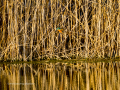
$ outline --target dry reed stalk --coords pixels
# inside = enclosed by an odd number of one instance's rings
[[[111,12],[108,11],[108,9],[107,7],[106,9],[107,11],[108,12],[110,12],[106,14],[107,21],[106,22],[107,26],[110,26],[108,29],[108,49],[109,47],[108,55],[110,58],[111,54],[110,56],[111,52],[111,45],[110,40],[111,42],[110,38],[111,40],[111,34],[110,36],[111,32],[111,22],[110,23],[111,16]],[[109,5],[109,4],[108,0],[106,5],[108,5],[106,7]],[[110,8],[111,10],[111,5]]]
[[[38,34],[37,39],[37,44],[39,44],[41,40],[41,23],[42,25],[41,18],[41,14],[38,13],[41,13],[41,9],[38,9],[37,16],[37,22],[38,20],[37,25],[38,28],[37,31],[38,29],[37,34]],[[37,8],[41,8],[40,2],[41,1],[37,0]],[[41,46],[38,46],[37,51],[40,55],[41,53]],[[38,56],[38,59],[42,58],[40,57],[42,56]],[[32,54],[32,53],[31,52],[31,54]]]
[[[92,3],[92,11],[91,15],[92,13],[91,26],[91,33],[93,36],[93,40],[91,40],[92,45],[94,49],[93,48],[93,52],[92,50],[90,51],[95,53],[96,51],[96,36],[95,38],[96,34],[96,26],[95,28],[96,24],[96,11],[95,13],[96,8],[96,4]],[[93,1],[96,2],[96,0]]]
[[[48,18],[49,12],[49,7],[47,7],[47,12],[46,21],[47,19],[46,25],[48,26],[49,24],[49,20],[48,22],[49,16]],[[48,51],[49,47],[49,39],[47,38],[46,42],[47,46],[46,48]],[[48,31],[49,31],[48,28],[48,27],[47,28],[46,26],[47,34],[48,37],[49,33]],[[48,0],[47,2],[47,6],[49,4]],[[47,50],[46,53],[47,55]]]
[[[41,28],[41,30],[42,34],[41,32],[42,38],[41,37],[42,41],[42,45],[41,48],[42,46],[42,51],[44,51],[44,41],[43,43],[44,36],[43,36],[45,32],[45,31],[44,27],[45,28],[44,24],[45,26],[45,22]],[[42,16],[41,19],[43,23],[45,20],[44,16],[45,18],[45,9],[44,11],[45,0],[42,0],[42,11],[41,9],[42,13],[41,12]],[[44,53],[45,52],[41,53],[44,54]],[[43,54],[42,57],[43,59]]]
[[[77,39],[76,42],[76,52],[75,50],[76,53],[77,58],[78,56],[78,47],[77,49],[78,45],[78,33],[77,33],[76,38]],[[78,5],[77,6],[77,1],[75,0],[75,11],[76,17],[78,17],[77,9]],[[75,21],[76,26],[77,26],[78,26],[78,22],[76,18],[76,23]],[[76,27],[75,32],[77,32],[78,32],[78,31],[77,27]]]
[[[2,30],[2,40],[1,40],[3,45],[2,46],[4,51],[4,46],[6,46],[5,43],[6,45],[5,36],[6,24],[6,20],[5,15],[6,15],[5,11],[6,7],[6,4],[4,4],[2,12],[3,16],[2,17],[3,21],[2,22],[3,27]],[[5,55],[5,61],[7,57],[6,56],[6,52]],[[5,3],[6,3],[6,1],[6,0],[2,2]]]
[[[52,44],[50,44],[51,46],[50,45],[51,50],[50,51],[51,54],[50,58],[52,58],[53,51],[54,39],[54,35],[53,28],[54,30],[53,25],[53,17],[52,19],[53,15],[53,12],[54,14],[53,9],[53,5],[52,7],[53,3],[54,5],[53,0],[50,1],[51,5],[51,23],[52,27],[50,28],[52,28],[51,32],[52,30],[51,39],[49,42]]]
[[[18,36],[16,36],[18,33],[18,17],[17,13],[18,11],[17,4],[17,0],[15,0],[15,8],[14,6],[15,13],[14,11],[15,19],[14,17],[15,21],[14,20],[15,27],[14,25],[15,29],[14,27],[15,31],[16,40],[15,43],[16,41],[15,48],[16,56],[15,57],[18,61],[19,57],[19,49],[18,44],[19,46],[18,40]]]
[[[25,26],[23,33],[24,33],[23,38],[24,36],[23,45],[23,60],[26,60],[26,54],[25,56],[26,52],[25,54],[26,46],[25,48],[26,42],[26,38],[27,28],[26,24],[27,20],[27,11],[26,7],[27,9],[26,3],[27,5],[26,0],[25,1],[25,8],[24,6],[25,13],[25,17],[24,28]]]
[[[70,29],[72,29],[72,14],[71,16],[72,12],[70,12],[70,15],[71,15],[70,18],[70,23],[71,21],[70,25]],[[70,34],[70,48],[72,48],[72,42],[71,44],[72,37],[71,39],[72,35],[72,31],[70,30],[71,31]],[[70,11],[72,10],[71,8],[72,4],[71,6],[71,0],[70,1]],[[70,51],[70,53],[73,54],[73,52],[74,51]],[[72,56],[73,55],[71,55],[71,56]],[[71,53],[71,52],[72,52],[72,53]]]
[[[101,15],[101,31],[102,35],[101,36],[102,41],[101,44],[103,45],[101,45],[103,48],[104,45],[104,38],[106,37],[103,36],[104,32],[105,31],[103,27],[104,25],[103,15]],[[104,54],[104,49],[102,48],[101,50],[102,50],[101,54],[102,52],[102,57],[104,57],[105,53]],[[103,9],[101,7],[101,13],[103,13]],[[102,1],[101,0],[101,2],[102,2]]]
[[[31,39],[31,51],[30,60],[32,60],[33,54],[32,56],[33,51],[32,50],[34,44],[34,40],[33,42],[35,36],[33,35],[35,35],[35,31],[36,21],[36,10],[32,13],[34,13],[33,16],[34,14],[33,18],[34,18],[32,22],[32,26]]]
[[[9,40],[7,44],[9,45],[9,42],[11,38],[11,24],[9,24],[9,23],[11,23],[11,16],[12,16],[10,11],[11,11],[11,8],[9,9],[9,2],[7,2],[7,11],[10,14],[8,18],[8,40]],[[10,58],[11,58],[11,54],[10,54]],[[11,6],[13,6],[11,5]],[[12,51],[10,50],[10,51]],[[10,15],[11,15],[11,16]],[[11,53],[11,52],[10,52]]]
[[[78,42],[80,46],[81,47],[81,44],[82,36],[79,35],[78,40],[80,41]],[[81,31],[82,27],[79,21],[79,31],[78,33],[83,33]],[[79,19],[80,21],[81,16],[81,12],[80,14],[81,8],[79,10]],[[79,52],[79,56],[82,56],[82,54],[80,54],[81,50],[82,52],[82,47],[81,49],[80,47]],[[79,8],[80,6],[81,7],[81,3],[83,2],[79,1]]]
[[[106,15],[107,21],[106,22],[107,26],[110,26],[108,29],[108,49],[109,47],[108,55],[110,58],[110,54],[111,52],[110,53],[111,49],[110,42],[111,36],[110,38],[111,29],[111,21],[110,23],[111,16],[111,12],[107,13]],[[106,7],[109,5],[109,4],[108,0],[106,5],[108,5]],[[108,8],[106,8],[106,11],[108,12]],[[110,8],[111,10],[111,5]]]
[[[85,53],[85,58],[87,58],[89,53],[88,48],[88,24],[87,17],[88,5],[88,0],[84,1],[85,3],[85,11],[84,15],[85,23],[85,45],[86,43],[85,50],[86,50]]]
[[[120,56],[120,30],[118,30],[117,40],[119,40],[117,46],[118,52],[118,56]],[[118,26],[117,24],[118,28],[120,28],[119,25],[120,21],[119,23],[120,13],[120,0],[118,2],[119,7],[118,12],[118,18],[117,22],[118,20]]]
[[[99,3],[98,8],[98,14],[97,18],[98,16],[97,20],[97,24],[98,36],[98,40],[99,41],[100,41],[101,38],[100,37],[101,34],[100,31],[101,24],[100,26],[101,20],[101,0],[99,0],[98,3]],[[98,49],[98,57],[101,57],[101,53]],[[98,42],[98,47],[99,45],[100,47],[100,43],[101,42]]]

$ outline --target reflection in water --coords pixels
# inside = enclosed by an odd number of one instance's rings
[[[59,63],[61,62],[54,63],[50,63],[32,64],[25,64],[27,63],[21,64],[0,64],[0,90],[118,90],[120,85],[120,76],[119,78],[120,69],[119,71],[120,63],[116,61],[117,62],[106,62],[88,63],[79,62],[71,63]]]

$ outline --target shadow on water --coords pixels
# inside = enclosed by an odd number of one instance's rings
[[[28,63],[10,64],[0,64],[0,90],[33,90],[31,89],[38,90],[118,90],[120,85],[120,79],[119,74],[120,76],[120,69],[119,71],[120,66],[120,62],[118,61],[100,62],[91,62],[93,63],[87,62],[82,62],[76,61],[74,62],[57,62],[51,63],[53,62],[41,63]]]

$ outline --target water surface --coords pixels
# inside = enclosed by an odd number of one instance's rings
[[[118,90],[120,85],[120,62],[118,61],[99,62],[94,62],[76,61],[68,61],[66,62],[48,62],[30,63],[12,63],[10,64],[6,63],[0,64],[0,90]]]

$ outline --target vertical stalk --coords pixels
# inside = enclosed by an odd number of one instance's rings
[[[33,18],[32,27],[31,40],[31,56],[30,57],[32,58],[30,58],[32,61],[33,51],[32,53],[33,43],[34,45],[33,40],[35,32],[35,26],[36,22],[35,24],[36,20],[36,11],[34,11],[33,16],[34,14]]]
[[[47,28],[46,26],[47,34],[47,44],[46,42],[47,46],[46,48],[47,52],[48,52],[49,46],[49,36],[48,38],[49,34],[49,28],[48,30],[49,21],[49,7],[47,7],[47,14],[46,18],[47,22],[46,21]],[[49,5],[49,1],[47,1],[47,5]],[[48,58],[48,57],[47,56],[47,58]],[[47,53],[47,54],[48,54],[48,53]]]
[[[2,45],[3,43],[2,47],[5,48],[5,37],[6,25],[6,17],[5,19],[6,14],[4,13],[6,13],[5,8],[6,10],[6,0],[4,0],[3,3],[4,4],[2,12],[3,15],[2,16],[3,22],[2,23],[3,27],[2,32],[3,32],[2,39]],[[4,59],[6,60],[6,55],[5,53]],[[4,50],[3,48],[2,52]]]
[[[55,53],[53,51],[54,39],[54,38],[53,25],[53,5],[52,7],[53,3],[53,0],[51,0],[51,21],[52,31],[50,32],[52,32],[51,36],[52,34],[51,38],[51,42],[50,40],[51,44],[51,49],[50,58],[52,58],[52,54]]]
[[[31,53],[30,52],[31,56],[30,54],[30,60],[32,60],[33,54],[32,50],[33,46],[33,42],[34,32],[35,27],[34,29],[34,20],[33,18],[32,26],[31,39],[30,43]],[[34,15],[33,17],[34,13],[35,12],[32,13],[33,15],[30,17],[34,18]]]
[[[85,0],[85,16],[84,14],[85,18],[85,58],[87,58],[89,53],[88,46],[88,24],[87,17],[88,5],[88,0]]]
[[[106,7],[109,5],[109,1],[107,1],[107,6],[104,8],[107,8],[104,10],[107,10],[107,16],[106,14],[107,21],[106,22],[107,26],[110,26],[106,29],[108,29],[108,47],[109,51],[108,52],[108,56],[111,57],[110,55],[111,51],[111,45],[110,41],[111,37],[110,38],[111,30],[111,23],[110,19],[111,15],[111,12],[108,12],[108,8]]]
[[[78,23],[77,18],[78,18],[77,15],[78,17],[77,13],[78,15],[77,10],[77,1],[75,0],[75,9],[76,21],[76,26],[75,35],[76,35],[77,33],[77,38],[74,39],[77,39],[76,42],[77,40],[76,45],[76,55],[78,58],[78,45],[79,47],[78,42],[78,32],[77,23],[78,25],[77,21]],[[75,36],[75,37],[76,37],[76,36]]]
[[[99,3],[98,10],[98,18],[97,21],[98,19],[97,23],[98,33],[98,47],[100,47],[100,30],[101,24],[100,26],[101,20],[101,0],[99,0],[98,3]],[[98,48],[98,57],[101,57],[101,53]]]
[[[21,17],[20,17],[20,21],[22,22],[19,25],[20,26],[20,31],[22,29],[23,23],[24,23],[22,19],[24,17],[24,13],[22,13],[23,12],[23,6],[21,5],[21,7],[20,7],[20,15]],[[20,50],[19,53],[21,53],[21,55],[20,55],[20,59],[23,59],[23,49],[22,48],[20,48]],[[23,39],[21,40],[19,39],[19,42],[21,44],[23,43]],[[23,0],[20,0],[21,3],[24,3]],[[21,36],[20,38],[23,38],[23,36]],[[23,34],[23,33],[22,33]],[[20,46],[21,47],[21,46]]]
[[[26,44],[26,39],[27,27],[26,22],[27,24],[27,9],[26,8],[27,8],[26,4],[27,4],[26,0],[25,0],[24,4],[25,3],[25,19],[24,23],[25,23],[24,35],[23,48],[23,60],[26,61],[26,50],[25,52],[26,48],[25,46]]]
[[[15,0],[15,5],[14,9],[15,21],[14,20],[15,26],[14,25],[15,29],[14,27],[15,31],[16,41],[15,45],[16,51],[15,50],[16,54],[16,57],[14,57],[18,60],[19,49],[18,46],[18,34],[17,36],[18,30],[18,24],[17,19],[18,21],[17,17],[18,19],[17,14],[18,10],[17,9],[17,0]]]
[[[102,57],[104,57],[104,37],[105,39],[104,35],[105,37],[104,32],[105,31],[103,26],[104,26],[103,14],[104,10],[102,8],[101,10],[101,28],[102,36],[101,34],[102,43],[101,41],[102,45],[102,52],[101,50],[102,54]],[[103,1],[101,0],[101,4]]]
[[[110,20],[111,22],[112,20],[111,29],[111,34],[110,32],[111,36],[111,52],[110,50],[111,54],[110,57],[113,57],[115,55],[114,52],[114,41],[112,41],[116,39],[115,38],[114,36],[116,32],[114,29],[115,23],[113,22],[117,21],[115,19],[114,13],[116,12],[112,11],[108,11],[111,13]],[[112,0],[110,0],[110,5],[109,3],[110,7],[110,10],[112,10],[113,6],[112,8],[112,4],[113,2],[115,6],[115,1],[112,2]],[[115,9],[116,9],[116,8],[115,7]],[[113,20],[113,18],[114,18],[114,19]]]
[[[72,30],[71,32],[72,28],[72,12],[70,12],[71,17],[70,15],[70,22],[71,20],[70,25],[70,30],[71,28],[70,33],[70,41],[69,39],[70,43],[70,50],[71,48],[70,52],[71,56],[72,56],[72,43],[71,42],[72,38],[71,40],[72,34]],[[71,0],[70,1],[70,11],[72,10],[71,6],[72,8],[72,4]]]
[[[117,38],[118,42],[117,40],[118,44],[117,46],[118,48],[118,55],[120,58],[120,29],[118,31]],[[119,27],[120,23],[119,19],[120,17],[120,0],[118,1],[119,5],[119,9],[118,20],[118,28],[120,28],[120,25]]]
[[[79,45],[80,51],[79,49],[79,54],[82,58],[82,52],[81,54],[82,51],[80,41],[81,43],[81,39],[82,35],[79,35],[78,39],[79,41]],[[81,1],[79,1],[79,6],[80,10],[79,11],[79,20],[83,19],[80,17],[82,17],[81,12]],[[78,30],[79,28],[78,34],[79,34],[83,33],[81,31],[82,28],[81,27],[81,21],[79,21],[79,26]]]
[[[10,41],[10,13],[9,2],[7,0],[7,7],[8,19],[8,23],[7,30],[8,28],[8,33],[7,42],[8,40],[7,45],[9,45]],[[8,58],[10,58],[9,56]]]
[[[37,30],[37,38],[36,42],[37,40],[37,46],[40,42],[40,37],[39,39],[40,33],[40,14],[39,16],[40,11],[41,10],[37,9],[36,14],[36,20],[37,24],[36,22]],[[36,7],[39,8],[40,8],[40,1],[38,0],[36,0]],[[39,45],[37,49],[38,55],[39,53],[38,59],[40,59],[40,46]]]

